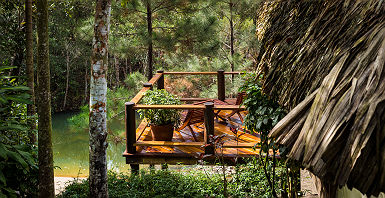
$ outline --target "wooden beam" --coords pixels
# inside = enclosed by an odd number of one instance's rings
[[[136,123],[135,116],[135,111],[133,108],[135,105],[136,104],[132,102],[129,102],[125,103],[125,123],[126,143],[126,151],[133,154],[136,152],[136,148],[134,145],[134,144],[136,141],[136,129],[135,121]]]
[[[213,99],[207,98],[180,98],[181,101],[202,101],[211,100]]]
[[[164,89],[164,74],[163,76],[164,71],[163,70],[159,70],[158,69],[157,74],[160,74],[160,77],[158,78],[157,85],[157,89]]]
[[[144,105],[139,104],[135,105],[134,109],[203,109],[206,107],[203,105],[187,105],[189,104],[183,105]]]
[[[208,102],[203,106],[205,106],[204,113],[204,122],[205,126],[204,135],[204,141],[205,145],[211,144],[212,143],[212,139],[209,137],[214,135],[214,113],[213,108],[214,104],[212,102]],[[205,149],[205,154],[214,154],[215,150],[216,149],[212,146],[206,146]]]
[[[212,108],[215,110],[244,110],[246,109],[245,106],[233,105],[216,105]]]
[[[164,72],[164,74],[179,75],[215,75],[218,73],[216,72]]]
[[[147,82],[150,83],[153,85],[158,82],[158,80],[164,75],[160,73],[156,73],[152,78],[153,79],[149,79],[151,80]]]
[[[235,71],[233,72],[224,72],[225,75],[234,74],[245,74],[248,72],[243,72]]]
[[[224,101],[225,99],[225,85],[224,70],[218,70],[217,75],[217,87],[218,91],[217,89],[218,98],[219,100]]]
[[[206,142],[181,142],[161,141],[139,141],[135,143],[134,142],[134,146],[165,146],[176,147],[174,146],[181,147],[201,147],[206,144],[204,143]],[[251,143],[224,143],[223,148],[253,148],[257,142],[253,142],[255,143],[249,142]],[[260,147],[256,147],[254,148],[258,148]]]
[[[143,97],[146,91],[150,90],[152,88],[150,87],[143,87],[131,101],[132,102],[136,104],[139,103],[139,102]]]
[[[179,105],[146,105],[138,104],[134,106],[134,109],[204,109],[205,107],[205,105],[193,105],[189,104]],[[245,106],[233,105],[216,105],[212,108],[215,110],[245,110]]]
[[[164,74],[173,75],[215,75],[218,73],[216,72],[164,72]],[[243,72],[235,71],[233,72],[224,72],[225,75],[234,74],[244,74],[248,72]]]
[[[195,147],[200,147],[204,145],[204,142],[180,142],[162,141],[139,141],[134,144],[136,146],[172,146],[170,147],[177,146]]]
[[[251,142],[249,143],[224,143],[223,148],[253,148],[257,142]],[[254,148],[260,148],[258,147],[260,146],[256,147]]]
[[[147,122],[145,120],[141,120],[143,121],[141,122],[136,130],[136,141],[138,141],[143,134],[144,132],[147,127]]]

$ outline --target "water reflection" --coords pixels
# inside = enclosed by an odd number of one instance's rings
[[[64,177],[84,177],[88,176],[89,161],[89,139],[88,130],[86,129],[70,127],[67,119],[76,113],[58,113],[53,115],[52,122],[53,128],[53,132],[52,136],[54,157],[55,172],[55,176]],[[120,172],[127,172],[129,166],[125,162],[125,158],[121,156],[125,148],[124,140],[123,142],[117,143],[109,142],[107,150],[107,161],[108,169]],[[110,123],[109,128],[111,130],[116,134],[120,134],[124,133],[124,120],[119,120],[115,119]]]

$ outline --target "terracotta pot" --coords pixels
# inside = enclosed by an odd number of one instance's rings
[[[151,127],[153,141],[170,141],[172,140],[174,128],[172,124],[167,124],[169,125],[150,125],[150,129]]]

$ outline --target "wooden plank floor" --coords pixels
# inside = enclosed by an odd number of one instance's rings
[[[163,163],[174,164],[196,164],[198,160],[201,160],[204,153],[204,148],[195,146],[137,146],[137,152],[134,154],[124,153],[123,156],[126,157],[126,162],[129,164],[159,164]],[[250,143],[255,144],[260,141],[259,135],[247,133],[242,124],[237,114],[235,114],[226,122],[215,119],[214,124],[214,135],[219,135],[226,134],[223,139],[225,143],[237,144],[236,137],[234,133],[230,130],[230,126],[233,127],[239,128],[237,135],[238,135],[238,143]],[[224,148],[223,151],[216,149],[217,156],[221,156],[222,154],[227,162],[234,161],[235,157],[244,157],[259,156],[259,149],[247,148]],[[195,142],[190,130],[187,127],[179,132],[174,131],[172,142]],[[146,127],[146,123],[142,121],[137,129],[137,141],[140,142],[151,141],[152,137],[150,128]],[[203,133],[204,127],[204,123],[198,123],[200,124],[191,125],[193,129],[198,142],[204,142],[204,137]],[[218,157],[210,156],[203,159],[209,163],[215,163]],[[222,110],[219,115],[223,117],[231,112],[231,111]],[[246,114],[246,112],[242,112],[243,118]]]

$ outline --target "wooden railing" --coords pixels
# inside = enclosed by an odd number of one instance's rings
[[[204,103],[203,105],[190,105],[186,104],[180,105],[146,105],[138,104],[144,95],[145,92],[151,89],[156,84],[158,89],[164,89],[164,75],[217,75],[218,91],[218,99],[224,101],[225,99],[225,80],[224,75],[231,74],[241,74],[241,72],[224,72],[222,69],[217,72],[168,72],[158,71],[148,83],[144,83],[143,87],[133,99],[129,102],[125,103],[126,146],[126,153],[135,154],[136,150],[136,146],[176,146],[199,147],[210,144],[210,135],[214,135],[214,110],[244,110],[245,107],[237,105],[215,105],[211,102]],[[135,112],[138,109],[204,109],[204,142],[182,142],[160,141],[143,141],[139,142],[136,135]],[[250,148],[254,147],[255,143],[226,143],[222,146],[225,148]],[[209,100],[208,98],[182,98],[181,101],[202,101]],[[210,147],[205,147],[205,154],[214,154],[214,148]]]

